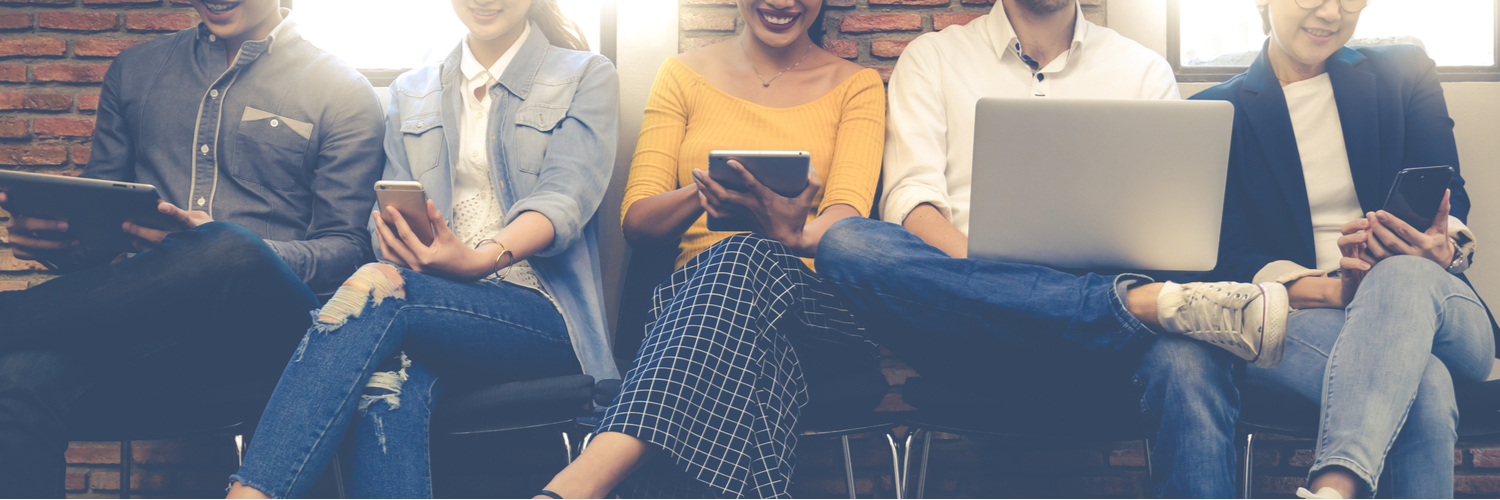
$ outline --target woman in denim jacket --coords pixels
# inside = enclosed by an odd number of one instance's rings
[[[616,148],[619,92],[617,74],[607,58],[588,52],[574,25],[560,15],[555,0],[453,0],[454,9],[470,33],[442,63],[406,72],[392,84],[387,123],[385,179],[422,182],[429,200],[426,209],[436,237],[430,245],[422,244],[394,208],[385,208],[391,226],[372,213],[382,263],[365,264],[316,315],[316,320],[290,361],[259,423],[256,439],[234,479],[230,497],[305,497],[336,450],[356,411],[353,497],[431,497],[427,424],[447,376],[463,384],[503,382],[584,373],[601,380],[620,378],[607,346],[594,215],[609,182]]]

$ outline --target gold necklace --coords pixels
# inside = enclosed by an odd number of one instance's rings
[[[811,42],[805,50],[803,55],[797,62],[778,73],[768,80],[760,75],[744,43],[741,43],[743,53],[745,54],[753,72],[762,83],[763,87],[768,87],[773,81],[786,72],[800,65],[810,53],[812,45]]]

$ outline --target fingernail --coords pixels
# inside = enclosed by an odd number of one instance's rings
[[[59,222],[57,225],[57,230],[62,232],[66,232],[68,229],[68,223],[64,222]]]

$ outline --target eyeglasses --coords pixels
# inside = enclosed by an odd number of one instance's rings
[[[1346,12],[1355,13],[1360,11],[1368,6],[1370,0],[1333,0],[1339,2],[1342,10]],[[1303,9],[1315,9],[1320,7],[1329,0],[1296,0],[1296,4]]]

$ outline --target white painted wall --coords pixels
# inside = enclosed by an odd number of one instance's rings
[[[601,255],[606,299],[607,325],[615,332],[620,295],[623,285],[624,267],[629,262],[630,250],[620,229],[620,207],[631,161],[639,133],[647,97],[660,65],[678,52],[678,0],[617,0],[618,23],[616,63],[621,82],[621,104],[618,148],[615,171],[607,194],[599,210]]]
[[[1481,246],[1475,264],[1467,274],[1481,295],[1493,304],[1500,304],[1500,243],[1500,83],[1462,82],[1443,84],[1450,115],[1456,122],[1455,133],[1460,155],[1461,172],[1467,182],[1466,187],[1473,204],[1469,218],[1470,226],[1475,232]],[[1109,27],[1164,55],[1166,51],[1166,0],[1109,0],[1107,7]],[[1190,96],[1213,85],[1202,83],[1181,83],[1180,87],[1183,97]],[[1249,2],[1254,0],[1231,0]]]

